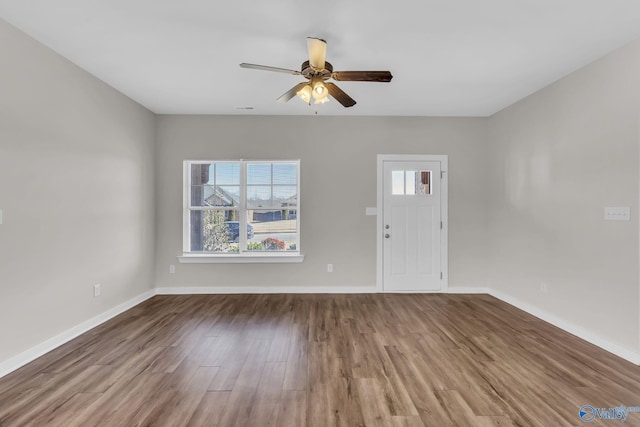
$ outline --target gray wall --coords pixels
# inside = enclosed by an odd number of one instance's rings
[[[158,172],[156,286],[161,287],[200,286],[267,286],[376,287],[376,217],[365,215],[365,206],[376,206],[376,154],[449,154],[449,191],[450,231],[449,236],[450,286],[484,286],[486,274],[487,187],[486,120],[465,118],[305,117],[227,116],[158,116]],[[177,264],[176,256],[182,253],[182,162],[186,159],[301,159],[301,248],[306,257],[302,264]],[[326,273],[326,263],[334,263],[334,273]],[[177,265],[176,274],[169,274],[170,264]]]
[[[0,362],[151,289],[153,284],[154,226],[153,219],[154,115],[95,78],[4,22],[0,21],[0,178],[0,208],[4,213],[4,223],[0,227]],[[102,284],[102,297],[93,299],[92,289],[94,283]]]
[[[492,166],[491,235],[490,286],[555,316],[631,350],[639,351],[639,272],[638,233],[640,77],[640,40],[582,69],[491,117],[489,121],[490,161]],[[605,206],[631,206],[632,219],[628,222],[603,221]]]

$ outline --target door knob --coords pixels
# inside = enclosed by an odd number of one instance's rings
[[[384,238],[385,237],[386,238],[390,238],[390,234],[385,234]]]
[[[388,225],[389,224],[385,225],[385,229],[389,229],[391,227]]]

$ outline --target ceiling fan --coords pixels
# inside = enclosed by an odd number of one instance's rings
[[[299,75],[305,77],[308,81],[296,85],[276,100],[280,102],[287,102],[296,95],[310,105],[313,97],[314,104],[322,104],[329,101],[329,95],[334,98],[345,107],[351,107],[356,104],[355,100],[333,83],[326,80],[332,79],[338,81],[358,81],[381,82],[390,82],[393,76],[389,71],[333,71],[333,67],[326,59],[326,41],[322,39],[313,37],[307,37],[309,59],[302,63],[300,71],[281,68],[245,63],[241,63],[239,67]]]

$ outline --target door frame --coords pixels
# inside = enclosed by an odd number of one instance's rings
[[[440,202],[442,227],[440,244],[441,254],[441,268],[442,272],[441,289],[438,291],[407,291],[413,293],[446,293],[448,289],[448,175],[448,155],[430,155],[414,154],[410,155],[400,154],[377,154],[377,210],[376,233],[377,251],[376,282],[377,292],[381,293],[385,292],[383,285],[383,265],[384,261],[383,254],[383,234],[384,188],[383,184],[384,168],[384,161],[433,161],[440,162],[441,166],[441,198]]]

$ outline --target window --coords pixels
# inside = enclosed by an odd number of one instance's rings
[[[420,171],[398,170],[392,170],[392,195],[414,195],[427,196],[431,195],[431,175],[432,171]]]
[[[184,254],[217,255],[238,255],[253,256],[299,254],[299,161],[185,161],[184,226]]]

